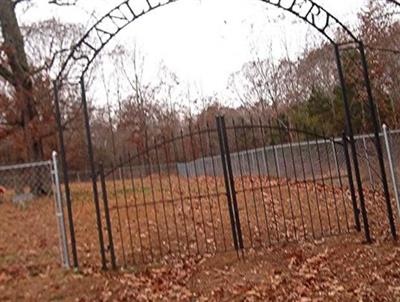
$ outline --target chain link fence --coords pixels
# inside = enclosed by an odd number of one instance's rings
[[[20,206],[24,206],[29,202],[41,201],[46,202],[55,202],[55,213],[59,233],[59,237],[61,264],[67,268],[70,266],[68,253],[66,229],[64,219],[64,207],[57,163],[57,154],[53,152],[52,160],[30,163],[18,164],[14,165],[0,166],[0,202],[11,202]]]
[[[340,139],[330,140],[321,139],[319,140],[296,142],[265,147],[237,152],[231,154],[232,168],[235,177],[242,176],[267,176],[275,178],[281,178],[294,179],[300,177],[306,180],[316,179],[320,179],[343,176],[347,173],[346,168],[344,150]],[[212,157],[202,158],[186,163],[177,163],[177,169],[180,175],[192,177],[197,174],[201,175],[218,176],[224,175],[219,155]]]
[[[358,136],[355,139],[357,152],[360,159],[359,162],[363,183],[368,185],[369,189],[376,191],[381,190],[382,183],[379,163],[375,145],[375,138],[373,134],[366,135]],[[393,130],[387,129],[387,140],[386,142],[384,133],[380,133],[380,137],[383,153],[387,177],[391,191],[394,184],[391,169],[393,168],[394,175],[398,175],[400,171],[399,161],[400,159],[400,130]],[[392,161],[388,159],[390,154]]]
[[[42,161],[44,162],[29,163],[5,166],[0,166],[0,186],[3,187],[5,191],[3,199],[9,199],[16,203],[30,201],[40,197],[47,196],[47,197],[52,196],[53,192],[52,183],[52,161]]]
[[[235,176],[244,175],[268,175],[272,177],[293,179],[297,176],[305,177],[305,180],[330,178],[329,172],[333,173],[332,178],[339,178],[347,175],[345,152],[342,142],[342,138],[337,137],[330,139],[321,139],[281,144],[236,152],[231,154],[233,172]],[[366,188],[377,191],[381,189],[381,179],[379,163],[376,152],[374,134],[354,136],[362,180]],[[197,175],[216,176],[223,176],[223,171],[219,154],[214,156],[202,157],[192,161],[161,164],[161,172],[169,171],[184,177],[193,177]],[[393,168],[396,175],[400,172],[400,130],[388,130],[390,142]],[[132,170],[135,176],[140,174],[145,175],[158,172],[155,165],[154,172],[150,166],[135,166],[131,168],[123,166],[117,169],[116,176],[118,180],[129,176]],[[380,136],[383,148],[385,165],[391,191],[393,188],[393,179],[390,169],[391,165],[388,159],[387,146],[382,132]],[[91,178],[90,171],[71,171],[69,175],[71,182],[89,182]],[[292,153],[295,160],[292,163]]]

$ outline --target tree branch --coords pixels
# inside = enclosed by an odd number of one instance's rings
[[[385,52],[395,54],[400,55],[400,50],[396,49],[382,48],[378,47],[374,47],[366,45],[365,47],[370,50],[375,51]]]
[[[48,3],[51,4],[57,5],[60,6],[71,6],[75,5],[78,1],[79,0],[49,0]]]
[[[32,75],[36,74],[42,71],[47,69],[51,69],[58,55],[63,53],[69,51],[69,49],[62,49],[58,51],[57,51],[53,54],[52,58],[46,62],[40,67],[36,69],[31,72]]]
[[[12,72],[7,69],[6,67],[1,64],[0,65],[0,76],[2,77],[8,82],[12,85],[14,86],[16,85],[16,81],[14,76]]]

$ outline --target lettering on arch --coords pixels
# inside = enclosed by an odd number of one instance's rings
[[[107,43],[120,31],[139,17],[154,9],[180,0],[124,0],[121,4],[117,6],[99,20],[71,50],[69,57],[63,64],[58,76],[61,79],[64,70],[68,69],[73,62],[77,62],[82,68],[82,74],[85,72],[91,63]],[[357,39],[353,33],[336,18],[323,8],[312,0],[260,0],[260,1],[277,7],[293,14],[318,30],[328,39],[333,43],[336,43],[335,30],[342,28],[350,36],[352,40],[357,41]]]
[[[335,18],[324,9],[320,6],[314,2],[309,0],[262,0],[262,1],[284,9],[292,13],[306,21],[317,29],[325,33],[327,29],[332,27],[336,25],[339,25],[336,18]]]

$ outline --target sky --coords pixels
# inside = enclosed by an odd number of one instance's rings
[[[311,27],[300,22],[288,14],[258,0],[182,0],[154,11],[138,19],[118,35],[104,51],[111,51],[114,44],[121,44],[130,49],[135,45],[145,59],[146,75],[149,81],[155,75],[160,62],[177,75],[182,85],[194,88],[202,95],[225,94],[229,76],[240,69],[242,65],[255,57],[271,56],[278,59],[287,53],[293,57],[304,49],[305,41],[319,35]],[[80,23],[89,28],[99,18],[123,0],[79,0],[78,6],[69,8],[61,8],[47,4],[47,0],[37,0],[32,8],[19,12],[20,22],[25,23],[56,17],[62,21]],[[315,0],[346,24],[355,24],[357,12],[366,4],[366,0]]]

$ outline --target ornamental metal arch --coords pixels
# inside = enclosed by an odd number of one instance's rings
[[[58,90],[65,78],[64,74],[67,70],[80,80],[88,150],[92,180],[94,198],[100,247],[104,246],[97,180],[97,173],[94,159],[89,118],[84,83],[85,74],[92,63],[107,44],[125,28],[139,18],[158,8],[177,2],[179,0],[125,0],[99,19],[71,49],[67,59],[61,64],[61,68],[54,83],[55,108],[58,126],[59,139],[63,170],[69,223],[74,267],[78,267],[78,260],[76,248],[68,175],[68,169],[66,159]],[[338,73],[345,110],[345,128],[346,134],[349,138],[359,198],[359,204],[363,220],[363,224],[366,241],[371,243],[369,225],[355,143],[351,116],[344,72],[341,60],[341,47],[352,47],[359,50],[363,72],[365,88],[375,134],[375,145],[379,161],[381,177],[386,202],[388,219],[393,239],[397,238],[383,155],[383,151],[379,135],[381,128],[378,122],[377,109],[373,97],[364,44],[352,30],[327,10],[312,0],[257,0],[266,4],[271,5],[291,14],[314,28],[334,46]],[[337,31],[343,32],[348,37],[348,41],[339,41]],[[100,249],[104,267],[104,250]],[[356,229],[361,230],[359,224]]]
[[[81,63],[79,67],[83,75],[85,73],[92,62],[105,46],[122,30],[140,17],[156,9],[178,1],[180,0],[129,0],[121,3],[97,21],[77,43],[72,48],[58,75],[57,79],[61,79],[64,72],[71,64],[77,62]],[[257,0],[272,5],[292,14],[312,26],[333,44],[339,44],[335,36],[335,31],[330,31],[330,29],[339,29],[346,33],[351,42],[360,42],[349,28],[346,26],[337,18],[317,3],[311,0]]]

